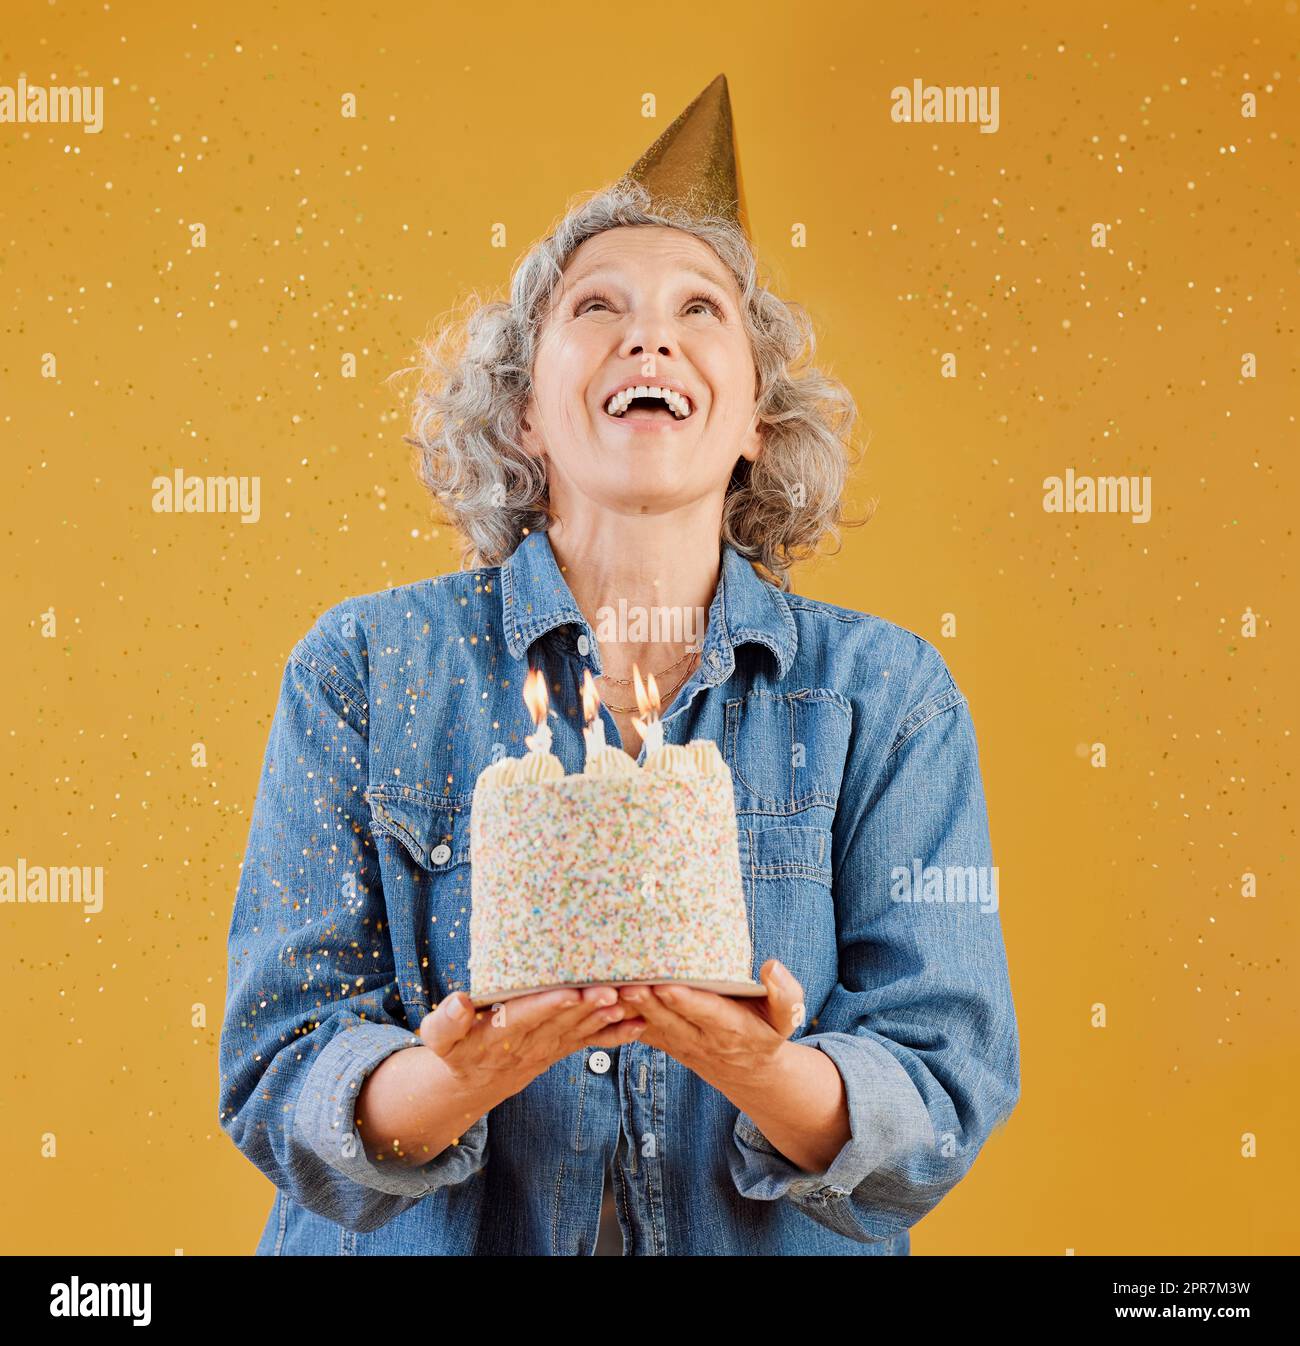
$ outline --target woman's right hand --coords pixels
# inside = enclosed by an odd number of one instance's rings
[[[587,1046],[614,1047],[635,1040],[647,1023],[642,1017],[629,1017],[615,986],[600,985],[581,988],[563,988],[521,996],[477,1010],[463,991],[445,998],[420,1024],[419,1037],[435,1052],[468,1096],[491,1100],[490,1107],[519,1092],[557,1061]]]

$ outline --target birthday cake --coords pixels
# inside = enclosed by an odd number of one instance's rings
[[[470,961],[471,999],[479,1006],[561,986],[678,982],[728,995],[761,996],[766,989],[752,977],[752,952],[739,860],[732,774],[713,741],[648,747],[643,767],[622,750],[604,745],[603,738],[594,745],[590,739],[583,774],[565,774],[560,760],[545,750],[494,762],[477,777],[471,820],[471,888]]]

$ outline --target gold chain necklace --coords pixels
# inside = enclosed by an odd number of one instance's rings
[[[689,665],[678,682],[666,692],[661,693],[661,703],[666,704],[681,687],[690,675],[692,669]],[[637,705],[625,706],[617,706],[604,699],[603,704],[612,711],[624,713],[640,710]],[[695,657],[698,652],[691,652],[691,657]],[[676,666],[671,664],[670,668]],[[682,659],[676,662],[681,663]]]
[[[657,680],[699,651],[688,649],[685,654],[664,669],[653,674]],[[634,679],[617,679],[605,675],[601,675],[606,682],[629,686],[633,684]]]

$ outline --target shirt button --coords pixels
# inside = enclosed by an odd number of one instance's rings
[[[451,856],[451,852],[450,847],[445,844],[440,844],[430,852],[430,861],[435,865],[445,865]]]
[[[577,639],[577,650],[580,655],[585,656],[589,653],[590,647],[590,643],[588,637],[584,634],[580,634]]]
[[[592,1072],[598,1074],[604,1074],[609,1070],[611,1063],[611,1057],[603,1050],[596,1050],[588,1059],[588,1065]]]
[[[720,655],[715,651],[708,656],[708,662],[711,667],[716,669],[721,665],[722,661]]]

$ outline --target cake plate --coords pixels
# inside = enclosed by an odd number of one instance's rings
[[[495,993],[474,993],[469,997],[477,1009],[525,995],[560,989],[583,989],[588,986],[677,985],[710,991],[721,995],[739,998],[758,998],[767,996],[766,987],[757,982],[713,981],[692,978],[659,977],[650,979],[613,979],[579,983],[556,983]]]

